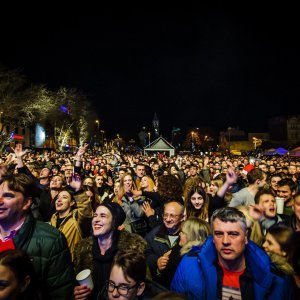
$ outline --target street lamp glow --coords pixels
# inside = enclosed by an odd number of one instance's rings
[[[98,131],[99,129],[99,120],[94,121],[97,123]]]
[[[228,144],[229,148],[229,152],[230,152],[231,146],[231,133],[232,127],[228,127],[227,129],[228,131],[229,143]]]

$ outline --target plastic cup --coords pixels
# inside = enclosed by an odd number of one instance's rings
[[[94,287],[90,269],[87,269],[83,270],[77,274],[76,279],[80,285],[87,285],[92,291],[93,287]]]
[[[277,213],[279,214],[283,214],[284,208],[284,198],[280,197],[276,197],[276,199],[275,197],[276,201]]]

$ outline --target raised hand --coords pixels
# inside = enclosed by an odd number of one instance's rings
[[[257,221],[258,221],[263,217],[264,209],[257,204],[254,204],[249,206],[249,213],[252,218]]]
[[[149,218],[151,216],[155,214],[155,212],[153,208],[152,209],[148,201],[145,201],[142,205],[142,210],[143,210],[145,215]]]
[[[76,154],[76,157],[80,158],[86,151],[89,145],[90,144],[85,143],[83,146],[79,147],[79,148]]]
[[[27,149],[23,151],[22,144],[20,143],[18,144],[16,144],[15,148],[12,148],[12,149],[14,152],[17,158],[22,158],[28,151]]]
[[[237,178],[237,176],[233,168],[228,168],[228,170],[226,174],[226,182],[230,185],[234,184],[236,182]]]
[[[76,174],[73,174],[69,182],[69,186],[74,190],[77,192],[78,191],[79,191],[82,185],[82,183],[81,178],[79,174],[75,173]]]

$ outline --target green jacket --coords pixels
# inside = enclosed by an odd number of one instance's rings
[[[57,300],[64,299],[70,299],[72,298],[75,279],[73,267],[70,254],[66,240],[63,234],[48,224],[35,220],[31,212],[26,218],[24,223],[20,230],[13,239],[14,244],[17,249],[23,249],[30,257],[35,269],[38,281],[38,286],[37,288],[41,290],[43,299],[53,299]]]

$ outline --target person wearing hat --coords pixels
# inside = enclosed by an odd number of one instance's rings
[[[105,288],[105,284],[109,277],[110,272],[113,259],[117,252],[125,249],[132,248],[145,247],[145,242],[139,235],[119,230],[119,228],[124,222],[126,218],[125,212],[119,204],[112,202],[104,202],[97,207],[92,220],[92,236],[82,240],[76,245],[74,253],[74,266],[76,274],[85,269],[90,269],[92,272],[92,276],[94,284],[94,288],[92,291],[85,285],[76,286],[74,290],[74,299],[97,299],[98,294]]]

